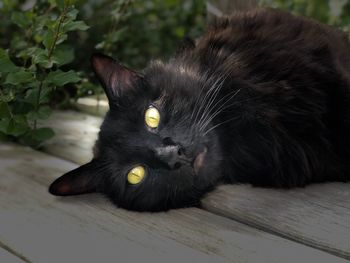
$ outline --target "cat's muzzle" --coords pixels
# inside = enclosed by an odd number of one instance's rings
[[[156,156],[170,168],[168,169],[176,169],[180,168],[183,164],[191,165],[192,161],[192,159],[186,156],[184,153],[183,148],[178,145],[166,145],[168,146],[160,147],[156,148],[155,151]]]

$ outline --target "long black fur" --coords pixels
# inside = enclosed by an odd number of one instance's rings
[[[96,57],[95,62],[95,71],[103,84],[110,101],[110,111],[103,122],[96,147],[95,156],[90,165],[93,171],[84,179],[80,167],[58,179],[49,190],[54,194],[62,195],[77,194],[94,190],[105,193],[119,206],[138,211],[157,211],[196,205],[202,196],[220,183],[250,183],[257,186],[280,187],[288,188],[302,186],[313,182],[336,181],[346,181],[350,178],[350,47],[347,35],[315,21],[273,9],[258,9],[220,19],[206,31],[196,44],[192,42],[184,47],[169,62],[153,61],[141,75],[122,67],[116,62],[111,62],[105,57]],[[207,147],[207,153],[198,173],[194,172],[193,165],[184,165],[171,169],[155,155],[154,148],[169,145],[180,145],[185,155],[193,160]],[[157,107],[161,114],[161,125],[155,130],[148,129],[144,122],[144,112],[150,105]],[[136,164],[143,164],[147,169],[147,176],[140,185],[127,184],[126,174]]]

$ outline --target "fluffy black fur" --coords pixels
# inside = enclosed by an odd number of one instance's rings
[[[307,18],[297,17],[281,11],[269,9],[260,9],[218,20],[195,44],[188,41],[169,62],[153,61],[141,74],[128,69],[108,57],[97,55],[92,58],[93,67],[103,86],[109,99],[110,110],[102,124],[93,161],[61,177],[51,185],[50,192],[57,195],[69,195],[96,191],[103,192],[120,207],[141,211],[157,211],[196,205],[202,196],[220,182],[233,183],[250,183],[257,186],[286,187],[303,186],[312,182],[335,181],[345,181],[350,179],[350,47],[347,35]],[[146,177],[139,185],[130,185],[126,179],[127,172],[139,163],[146,167]],[[144,112],[151,104],[160,111],[161,121],[158,128],[150,129],[144,123]],[[176,147],[175,164],[164,160],[155,149],[170,149]]]

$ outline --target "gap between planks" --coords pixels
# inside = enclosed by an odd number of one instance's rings
[[[0,262],[7,263],[32,263],[22,255],[18,254],[17,252],[6,245],[4,244],[0,241]]]

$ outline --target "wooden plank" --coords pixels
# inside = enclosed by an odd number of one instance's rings
[[[324,184],[311,185],[307,187],[288,190],[277,189],[255,188],[250,186],[238,185],[229,185],[221,186],[213,193],[207,196],[203,201],[203,207],[207,210],[212,212],[250,225],[281,236],[321,249],[348,259],[350,259],[350,183],[326,183]]]
[[[231,220],[195,208],[174,210],[162,213],[139,213],[118,209],[100,195],[91,195],[61,198],[53,197],[47,193],[47,187],[52,180],[76,165],[24,147],[6,144],[0,146],[0,171],[1,175],[0,186],[0,241],[24,256],[31,262],[102,262],[114,260],[122,262],[138,262],[135,260],[162,262],[178,262],[190,260],[196,262],[346,262],[347,261],[318,250],[260,231]]]
[[[24,261],[18,257],[6,250],[2,248],[0,243],[0,262],[7,263],[24,263],[27,261]]]
[[[106,96],[104,95],[94,95],[92,96],[91,96],[80,98],[75,102],[72,102],[73,107],[78,110],[84,113],[92,114],[93,115],[103,117],[109,109],[108,101]]]
[[[47,126],[54,129],[56,136],[55,136],[43,145],[42,150],[46,152],[70,161],[81,164],[88,162],[92,157],[92,149],[97,138],[97,134],[99,131],[99,127],[102,122],[101,118],[73,111],[56,111],[49,119],[39,124],[42,126]]]
[[[243,185],[227,186],[220,187],[218,191],[209,194],[207,199],[203,201],[204,208],[214,213],[247,223],[279,235],[285,236],[299,242],[315,247],[349,258],[350,254],[350,221],[349,193],[350,184],[327,184],[299,189],[295,189],[288,191],[282,190],[255,188]],[[74,112],[56,112],[50,121],[51,125],[56,131],[55,143],[46,145],[45,150],[55,155],[63,157],[79,163],[83,163],[89,161],[91,157],[91,148],[99,130],[98,126],[101,122],[101,119]],[[269,211],[264,214],[260,211]],[[269,208],[269,204],[275,204]],[[83,144],[79,143],[84,140]]]

